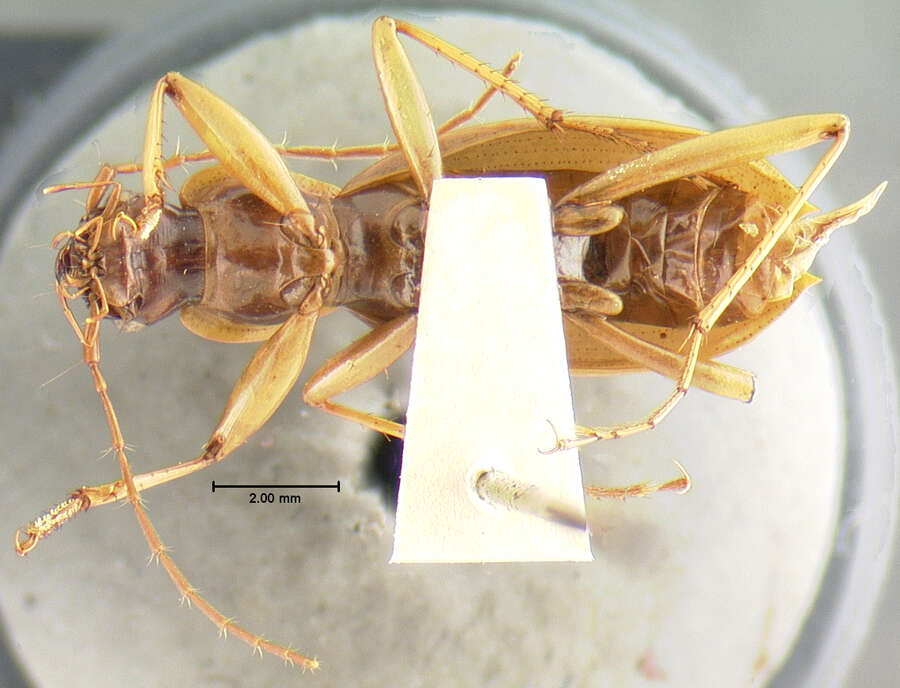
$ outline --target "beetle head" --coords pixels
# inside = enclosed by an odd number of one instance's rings
[[[104,185],[111,189],[108,195],[104,193],[96,194],[92,186],[86,212],[77,230],[63,232],[54,239],[53,246],[59,248],[56,263],[56,280],[59,287],[69,299],[83,297],[95,318],[112,317],[129,324],[140,307],[140,297],[130,276],[129,262],[131,247],[137,236],[136,218],[140,216],[144,205],[142,196],[122,192],[119,183],[105,180]]]

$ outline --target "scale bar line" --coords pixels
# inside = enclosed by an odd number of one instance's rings
[[[217,484],[213,479],[212,484],[212,493],[219,489],[334,489],[340,493],[340,480],[333,484]]]

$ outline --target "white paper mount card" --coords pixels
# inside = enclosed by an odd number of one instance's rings
[[[574,419],[558,291],[546,181],[538,178],[462,178],[436,180],[430,201],[418,319],[392,562],[587,561],[592,559],[586,521],[578,450],[542,454],[556,442],[550,423],[564,436],[573,435]]]

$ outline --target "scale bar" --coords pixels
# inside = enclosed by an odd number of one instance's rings
[[[213,493],[218,489],[334,489],[340,493],[340,480],[333,484],[232,484],[218,484],[213,480],[211,484]]]

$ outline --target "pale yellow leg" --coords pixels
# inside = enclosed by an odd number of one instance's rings
[[[623,500],[629,498],[644,497],[656,492],[665,491],[673,491],[680,495],[689,491],[691,487],[690,477],[682,465],[676,461],[675,463],[681,473],[680,477],[664,482],[643,482],[625,486],[615,487],[587,486],[584,491],[589,495],[595,498],[611,498]]]
[[[341,147],[320,147],[300,146],[296,147],[276,146],[280,154],[298,157],[308,157],[333,160],[348,157],[380,157],[400,148],[399,144],[384,144]],[[469,121],[483,108],[498,89],[494,85],[489,85],[482,94],[469,106],[450,118],[435,130],[439,135],[458,127]],[[521,58],[521,54],[517,52],[510,59],[502,71],[503,76],[508,76],[515,70]]]
[[[408,58],[397,37],[394,21],[382,16],[374,22],[372,30],[373,54],[377,73],[390,122],[414,180],[423,198],[430,198],[433,181],[443,176],[441,154],[434,122],[421,85]]]
[[[41,192],[46,195],[71,190],[88,190],[88,195],[85,204],[85,215],[89,214],[97,208],[106,190],[111,189],[110,197],[111,201],[107,203],[107,207],[116,205],[121,192],[121,184],[114,179],[118,168],[109,165],[105,165],[100,168],[94,180],[90,182],[80,182],[61,184],[45,187]]]
[[[406,158],[413,178],[423,197],[428,198],[433,180],[442,177],[442,164],[437,135],[423,91],[405,52],[398,39],[398,34],[403,34],[425,45],[436,53],[481,79],[493,90],[500,92],[513,100],[547,127],[567,127],[563,111],[549,105],[536,95],[523,88],[509,77],[509,69],[497,70],[435,35],[405,21],[388,17],[380,17],[373,24],[373,49],[378,76],[393,129]],[[609,133],[605,130],[595,133]]]
[[[498,91],[512,99],[546,126],[564,125],[564,116],[562,110],[550,106],[537,96],[522,87],[502,72],[478,60],[454,45],[427,31],[405,21],[388,17],[379,17],[373,27],[373,33],[383,37],[389,34],[401,33],[421,43],[443,57],[473,74]]]
[[[162,122],[164,96],[168,95],[217,160],[234,176],[257,196],[288,218],[292,226],[313,245],[321,244],[322,238],[307,204],[294,181],[283,159],[264,135],[240,113],[206,88],[175,72],[170,72],[158,81],[151,96],[142,159],[142,175],[146,205],[138,224],[143,237],[153,231],[163,201],[162,186],[166,183],[162,151]]]
[[[595,314],[574,312],[563,314],[567,319],[613,350],[642,367],[675,380],[680,379],[686,362],[685,356],[670,351],[627,333],[605,318]],[[752,399],[755,388],[755,381],[752,373],[714,360],[706,361],[699,360],[696,365],[692,385],[712,393],[746,402]],[[580,371],[587,376],[591,371]]]
[[[346,419],[358,422],[377,431],[397,437],[403,437],[404,426],[371,413],[363,412],[334,402],[330,399],[369,380],[397,360],[414,342],[417,318],[413,313],[380,325],[331,358],[312,376],[304,387],[303,396],[307,403]]]

